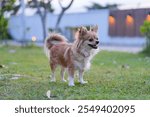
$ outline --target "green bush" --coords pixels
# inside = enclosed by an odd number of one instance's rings
[[[3,16],[0,16],[0,40],[4,39],[8,39],[9,35],[7,30],[8,24],[7,18],[6,20]]]
[[[148,21],[144,21],[144,23],[140,28],[141,33],[146,37],[146,46],[144,50],[143,51],[143,52],[148,54],[149,56],[150,54],[150,22]]]
[[[10,39],[11,37],[9,33],[8,32],[8,19],[4,17],[5,15],[5,13],[10,13],[10,14],[14,13],[15,14],[19,7],[13,4],[17,1],[15,0],[0,0],[0,40],[5,39]]]

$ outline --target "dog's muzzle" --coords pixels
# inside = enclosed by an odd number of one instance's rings
[[[88,44],[91,48],[96,49],[98,48],[98,44],[94,45],[90,44]]]
[[[88,45],[94,49],[97,49],[98,48],[99,40],[98,42],[97,40],[95,45],[89,44]]]

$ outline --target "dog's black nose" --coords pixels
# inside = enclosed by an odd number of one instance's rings
[[[99,41],[96,41],[96,44],[99,44]]]

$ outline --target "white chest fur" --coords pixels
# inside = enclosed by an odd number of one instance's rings
[[[86,70],[90,68],[90,61],[85,59],[81,61],[79,61],[75,60],[74,63],[75,69]]]
[[[78,53],[76,53],[76,55],[74,57],[74,63],[75,69],[86,70],[90,68],[90,55],[89,57],[85,57],[82,55]]]
[[[74,65],[76,69],[85,70],[91,69],[90,68],[91,63],[90,62],[91,60],[94,56],[99,50],[100,49],[95,49],[89,50],[86,48],[83,49],[82,48],[80,52],[82,52],[80,53],[76,52],[75,50],[73,53],[74,61]],[[80,54],[82,53],[83,55]]]

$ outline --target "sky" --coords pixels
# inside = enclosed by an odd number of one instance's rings
[[[85,12],[87,11],[86,6],[91,6],[93,2],[100,3],[98,4],[106,6],[104,5],[108,4],[119,4],[119,9],[124,9],[139,8],[150,8],[150,0],[74,0],[74,1],[72,5],[67,11],[66,13],[72,13],[81,12]],[[52,0],[52,5],[55,10],[54,12],[55,14],[59,14],[61,9],[58,3],[58,0]],[[31,9],[26,9],[25,12],[26,15],[32,15],[34,14],[36,10],[32,10],[32,11],[31,13]],[[71,0],[61,0],[61,1],[64,7],[65,6],[69,4]],[[23,11],[21,10],[20,10],[19,14]],[[29,0],[25,0],[26,3]],[[46,1],[48,0],[44,0]]]
[[[86,11],[85,7],[87,6],[91,6],[93,2],[94,2],[98,3],[102,5],[111,4],[121,4],[120,9],[135,8],[139,7],[140,8],[146,7],[150,8],[150,0],[74,0],[74,2],[71,7],[67,12],[69,13],[76,12],[84,12]],[[52,3],[52,4],[55,9],[55,13],[59,13],[60,11],[60,7],[57,0],[53,0]],[[72,0],[61,0],[64,6],[65,6]]]

